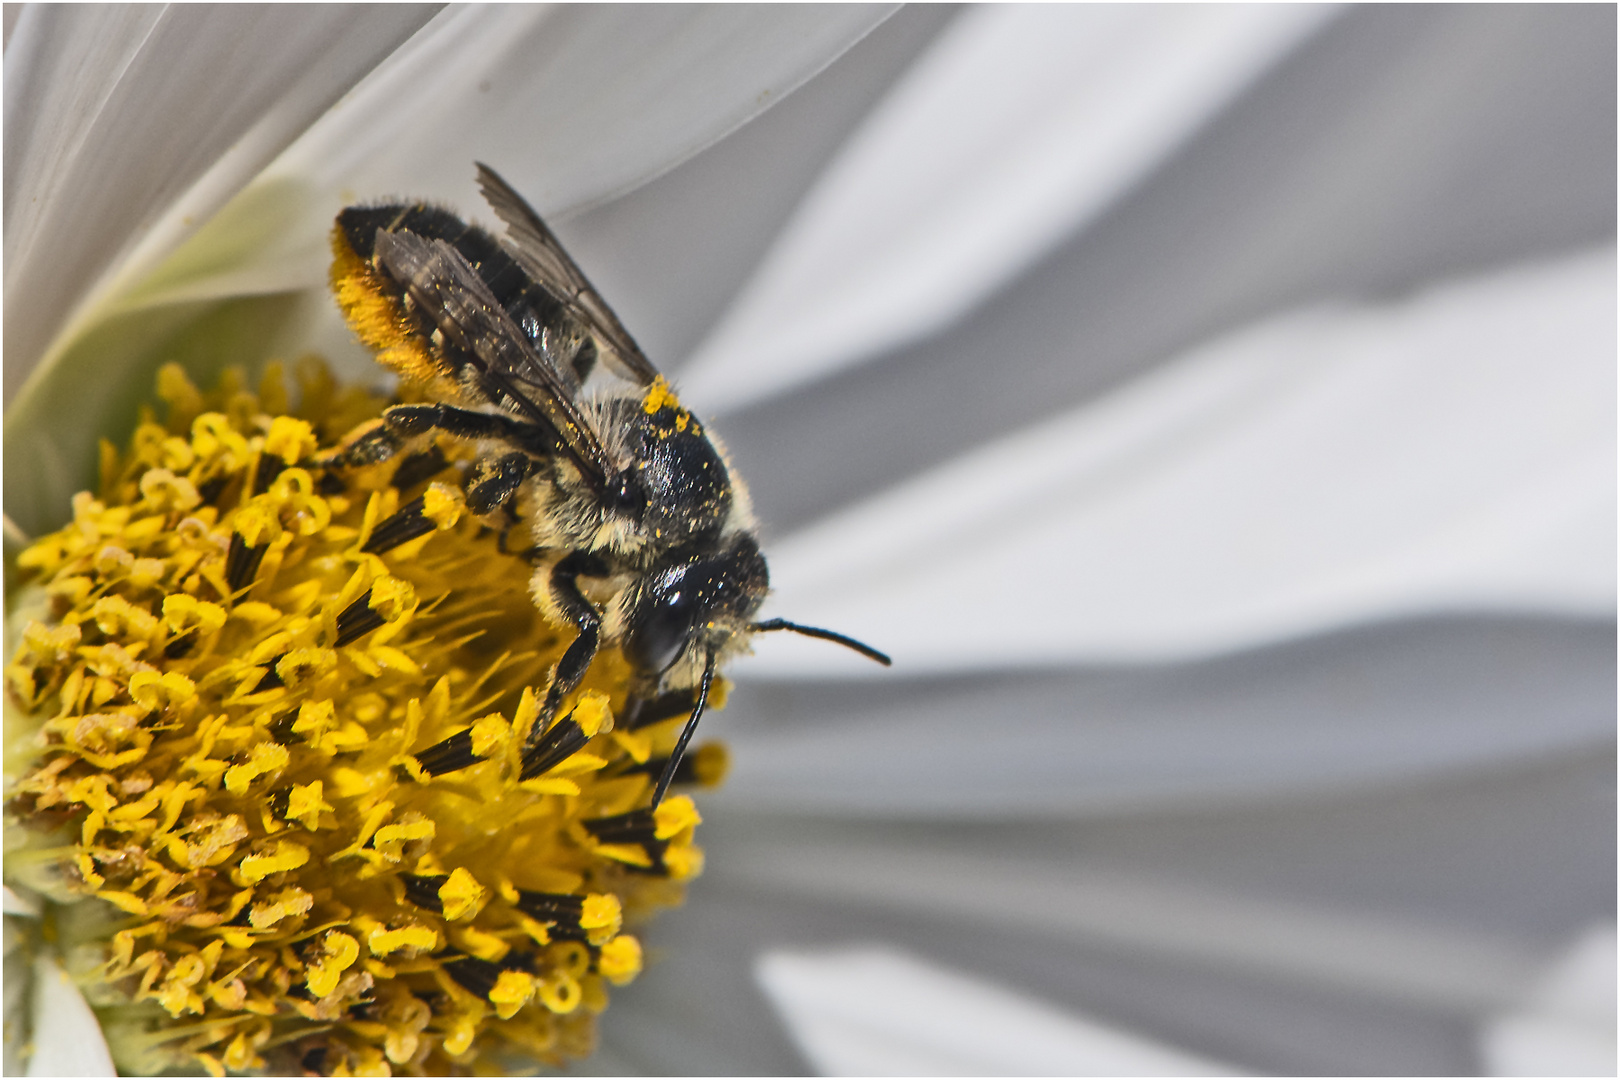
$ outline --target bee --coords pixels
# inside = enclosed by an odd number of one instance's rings
[[[654,787],[650,807],[662,801],[709,699],[716,670],[762,632],[788,631],[841,644],[887,666],[890,657],[848,636],[780,619],[755,620],[770,582],[745,486],[704,424],[687,410],[536,212],[489,167],[476,165],[480,190],[506,231],[500,238],[426,202],[353,206],[340,212],[334,232],[334,287],[352,327],[378,318],[392,325],[378,359],[402,375],[432,388],[435,403],[397,405],[342,450],[341,466],[382,462],[425,438],[469,440],[481,451],[463,486],[466,509],[487,523],[528,526],[531,595],[549,623],[576,633],[554,668],[539,714],[522,745],[521,779],[542,774],[584,745],[584,733],[559,711],[602,648],[617,647],[634,674],[622,723],[630,725],[691,713]],[[375,526],[363,550],[380,553],[435,528],[422,498]],[[448,772],[476,761],[454,738],[415,756],[427,772]],[[421,453],[427,476],[444,467],[435,445]],[[598,606],[581,586],[594,580],[594,595],[612,591]]]

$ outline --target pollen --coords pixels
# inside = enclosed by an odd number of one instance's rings
[[[703,858],[693,839],[701,816],[685,793],[647,810],[659,763],[670,755],[687,714],[625,726],[632,669],[614,649],[603,650],[554,723],[543,768],[523,758],[524,741],[572,631],[552,626],[528,597],[529,562],[468,514],[450,473],[394,483],[404,460],[350,467],[338,452],[391,401],[339,385],[319,362],[303,362],[290,392],[278,364],[253,389],[239,371],[205,393],[172,364],[157,377],[167,419],[147,409],[126,451],[103,445],[100,491],[74,497],[71,523],[18,555],[8,693],[7,881],[50,900],[60,947],[99,1013],[121,1071],[356,1075],[490,1073],[510,1067],[516,1049],[539,1065],[560,1066],[589,1052],[609,991],[642,970],[641,926],[655,910],[677,903]],[[367,292],[365,265],[338,267],[340,298],[379,348],[404,347],[395,312]],[[676,783],[702,787],[725,771],[723,747],[697,747]],[[390,548],[373,542],[380,528],[410,506],[427,524]],[[445,457],[459,470],[471,465],[449,445]]]
[[[649,415],[654,415],[666,408],[677,410],[681,409],[680,403],[668,383],[662,376],[658,376],[648,388],[643,398],[643,409]]]

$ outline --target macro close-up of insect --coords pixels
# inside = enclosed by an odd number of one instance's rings
[[[351,441],[336,464],[372,465],[428,440],[421,453],[429,471],[445,464],[434,438],[458,439],[482,448],[465,484],[468,512],[519,533],[536,568],[530,591],[548,617],[578,632],[557,666],[523,751],[522,778],[540,775],[585,744],[584,732],[556,714],[603,646],[618,646],[635,674],[636,689],[625,711],[632,722],[644,710],[692,714],[651,796],[657,807],[704,710],[717,667],[746,647],[754,633],[785,630],[837,642],[886,665],[888,656],[841,634],[780,619],[753,621],[769,585],[746,489],[703,424],[688,412],[541,219],[489,166],[478,165],[479,186],[508,232],[502,240],[428,204],[354,206],[338,216],[340,250],[334,274],[340,300],[354,290],[386,298],[405,327],[404,341],[379,357],[404,376],[427,382],[442,401],[391,407],[378,425]],[[365,550],[380,554],[435,528],[419,498],[376,527]],[[442,774],[475,761],[459,743],[448,742],[417,755],[426,771]],[[600,360],[621,385],[586,393]],[[587,579],[609,584],[602,611],[581,589]],[[344,300],[354,323],[359,301]]]
[[[5,1071],[6,1075],[1613,1075],[1615,1066],[1615,16],[1607,5],[895,4],[21,4],[4,5]]]

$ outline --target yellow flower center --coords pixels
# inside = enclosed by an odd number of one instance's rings
[[[621,928],[681,899],[682,881],[700,870],[696,809],[686,795],[643,810],[687,713],[667,715],[635,730],[614,729],[629,692],[630,668],[614,650],[604,651],[555,724],[568,752],[539,775],[521,780],[521,746],[570,631],[550,625],[528,597],[529,563],[462,510],[457,447],[356,469],[331,465],[339,440],[388,402],[338,386],[317,363],[303,365],[297,415],[270,415],[290,398],[274,365],[255,394],[234,374],[206,395],[171,366],[158,379],[168,422],[145,418],[124,455],[103,444],[101,494],[75,496],[72,524],[35,542],[19,558],[38,617],[27,622],[6,675],[12,702],[28,714],[24,768],[8,794],[8,810],[32,839],[7,862],[23,885],[107,902],[71,904],[77,944],[98,944],[88,978],[121,1067],[370,1074],[491,1070],[510,1043],[552,1064],[589,1052],[607,989],[641,970],[641,944]],[[723,747],[697,749],[679,779],[714,784],[725,770]],[[408,508],[413,528],[377,539]]]

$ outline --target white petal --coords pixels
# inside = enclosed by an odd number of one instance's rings
[[[1490,1075],[1613,1076],[1616,1070],[1616,929],[1612,925],[1595,927],[1574,942],[1526,996],[1521,1007],[1493,1018],[1482,1031],[1482,1048]]]
[[[3,891],[3,911],[5,915],[32,918],[37,918],[40,914],[39,902],[25,897],[13,891],[10,886],[4,886]]]
[[[21,1075],[25,1072],[29,1008],[32,986],[32,944],[39,926],[32,919],[8,915],[3,921],[4,977],[0,984],[3,995],[3,1074],[7,1076]]]
[[[1107,945],[1144,955],[1216,965],[1228,971],[1290,981],[1301,987],[1333,988],[1466,1016],[1515,999],[1535,970],[1535,953],[1518,941],[1457,926],[1240,893],[1154,874],[1072,860],[1032,866],[1032,859],[930,849],[915,843],[733,843],[726,849],[727,878],[800,896],[886,909],[917,918],[940,918],[1043,935],[1052,940]]]
[[[28,1076],[113,1076],[117,1075],[96,1018],[69,975],[48,951],[42,951],[36,959],[33,974],[34,983],[32,1053],[28,1063]]]
[[[1614,736],[1615,640],[1613,624],[1491,619],[1448,619],[1365,627],[1322,638],[1184,665],[1011,672],[965,678],[754,682],[747,660],[734,669],[740,681],[726,710],[704,720],[705,734],[727,742],[735,764],[713,804],[739,813],[776,812],[840,818],[861,814],[890,819],[970,816],[991,821],[1253,804],[1257,800],[1313,797],[1424,777],[1501,767],[1611,745]]]
[[[852,634],[891,651],[903,670],[919,673],[1090,660],[1161,660],[1212,654],[1365,620],[1432,611],[1517,611],[1607,615],[1615,601],[1615,254],[1606,249],[1439,288],[1392,308],[1303,312],[1262,324],[1200,350],[1102,400],[938,470],[772,547],[773,613]],[[840,651],[776,635],[759,645],[757,674],[870,673]]]
[[[1232,1075],[1234,1070],[891,948],[873,946],[811,953],[774,951],[759,957],[755,974],[799,1046],[821,1076],[990,1075]]]
[[[808,197],[747,290],[683,372],[683,393],[705,412],[732,409],[945,326],[1107,206],[1332,12],[1324,7],[993,5],[963,13],[864,124]]]
[[[66,327],[103,297],[154,266],[380,60],[425,21],[430,12],[418,6],[31,6],[22,12],[6,53],[5,197],[6,399]]]
[[[187,254],[141,297],[143,303],[317,287],[325,280],[331,220],[348,203],[394,196],[434,199],[478,216],[483,208],[472,171],[475,159],[492,165],[543,213],[551,216],[602,202],[666,171],[742,124],[817,73],[894,10],[889,5],[765,6],[474,5],[447,9],[299,140],[197,240],[204,257]],[[250,227],[269,205],[276,212],[276,229],[267,235]],[[237,254],[225,265],[209,253],[223,245]],[[251,233],[251,246],[233,239]]]

